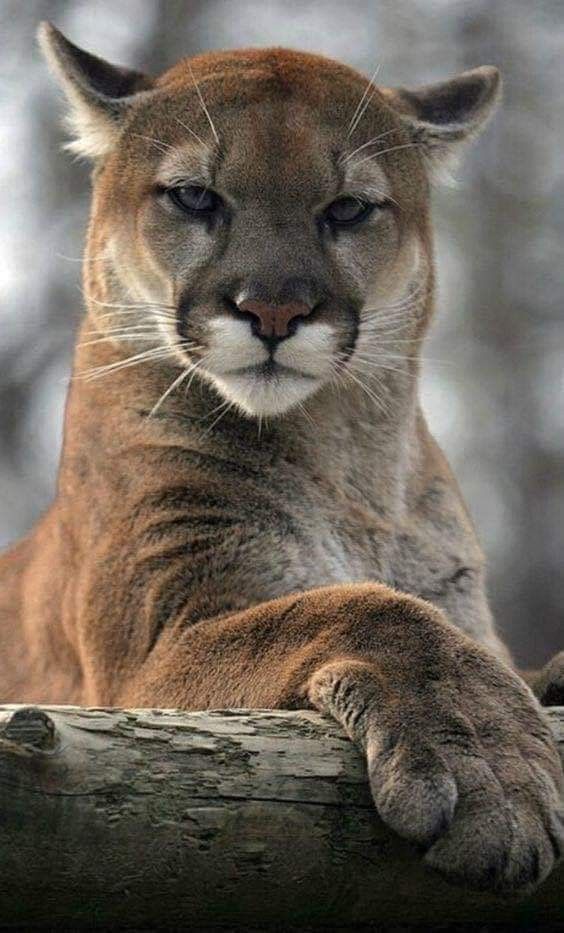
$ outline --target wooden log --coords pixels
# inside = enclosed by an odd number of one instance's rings
[[[335,723],[315,713],[264,710],[195,712],[0,706],[0,925],[3,929],[202,930],[224,929],[347,930],[417,924],[435,929],[446,924],[470,924],[469,930],[491,923],[554,930],[564,918],[564,872],[560,867],[533,896],[517,902],[455,888],[422,864],[416,852],[383,825],[372,806],[362,757]],[[564,751],[564,707],[548,711],[560,747]]]

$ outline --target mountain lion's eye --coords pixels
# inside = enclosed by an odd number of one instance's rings
[[[169,197],[175,204],[186,212],[192,214],[208,215],[214,212],[220,206],[220,198],[216,193],[204,187],[192,186],[181,186],[168,189],[167,193]]]
[[[329,205],[325,212],[325,219],[330,223],[337,226],[341,225],[343,226],[352,225],[361,221],[368,217],[375,205],[350,196],[345,196],[336,200]]]

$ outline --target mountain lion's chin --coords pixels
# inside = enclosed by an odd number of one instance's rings
[[[275,372],[254,371],[223,374],[219,376],[213,375],[212,382],[223,397],[250,417],[278,416],[283,414],[310,396],[320,385],[321,379],[278,367]]]

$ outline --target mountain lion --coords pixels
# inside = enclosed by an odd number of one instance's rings
[[[497,891],[528,891],[551,871],[562,845],[561,764],[537,699],[516,671],[494,630],[485,594],[482,556],[455,481],[427,427],[418,402],[419,354],[433,310],[434,270],[428,183],[484,124],[499,99],[498,70],[486,66],[419,90],[378,88],[350,68],[319,56],[275,48],[212,53],[181,61],[157,79],[107,63],[78,48],[45,23],[40,42],[71,103],[72,150],[94,160],[93,203],[84,267],[87,312],[79,338],[66,414],[64,448],[55,503],[29,536],[4,554],[0,567],[0,700],[134,706],[315,708],[335,717],[365,753],[375,806],[386,824],[424,849],[426,862],[457,882]],[[545,696],[559,696],[562,665],[558,659],[542,680]]]

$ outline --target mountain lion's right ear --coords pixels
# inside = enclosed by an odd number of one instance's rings
[[[141,73],[111,64],[77,47],[67,39],[50,22],[41,22],[38,31],[38,41],[50,67],[59,81],[71,105],[68,123],[74,140],[66,147],[79,154],[95,159],[105,156],[112,150],[119,134],[121,124],[131,103],[139,92],[151,89],[153,80]]]

